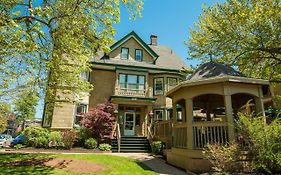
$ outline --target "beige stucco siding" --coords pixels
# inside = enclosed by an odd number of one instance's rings
[[[107,100],[109,100],[110,96],[114,94],[114,91],[116,79],[116,73],[112,71],[97,70],[93,70],[91,74],[91,83],[93,84],[94,88],[92,92],[91,93],[89,101],[89,108],[95,107],[97,105],[103,103]]]
[[[137,49],[141,49],[143,52],[143,61],[148,62],[153,62],[153,58],[152,57],[133,37],[126,42],[121,45],[110,53],[109,55],[110,59],[121,59],[121,48],[124,47],[129,48],[129,60],[135,60],[135,50]]]

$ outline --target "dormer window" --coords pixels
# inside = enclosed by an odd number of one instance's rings
[[[136,49],[135,52],[135,60],[138,61],[142,61],[143,57],[142,59],[143,56],[142,51],[141,49]]]
[[[122,47],[121,50],[121,59],[128,59],[129,57],[129,48]]]

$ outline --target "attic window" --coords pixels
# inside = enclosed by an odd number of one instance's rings
[[[129,57],[129,48],[127,48],[123,47],[122,49],[121,47],[121,59],[128,59]]]
[[[143,57],[142,59],[143,56],[142,51],[141,49],[136,49],[135,52],[135,60],[138,61],[142,61]]]

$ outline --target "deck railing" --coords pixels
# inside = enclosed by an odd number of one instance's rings
[[[152,97],[152,93],[150,92],[152,92],[151,88],[140,90],[142,89],[132,89],[124,88],[116,87],[115,90],[115,95],[122,96],[140,97]]]
[[[167,120],[163,121],[158,121],[154,123],[154,130],[155,138],[158,140],[162,141],[166,143],[166,148],[170,148],[172,145],[172,120]]]
[[[228,138],[227,123],[223,122],[194,122],[193,125],[192,129],[193,131],[193,145],[194,149],[200,149],[205,148],[208,143],[214,143],[225,144],[227,143],[229,139]]]
[[[173,127],[173,147],[180,148],[187,148],[187,125],[186,123],[183,123],[179,124],[175,124]]]

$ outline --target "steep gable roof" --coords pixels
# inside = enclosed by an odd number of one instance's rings
[[[155,61],[158,57],[158,54],[145,43],[133,30],[132,32],[131,32],[119,40],[110,47],[111,51],[115,50],[117,48],[122,44],[127,41],[131,38],[133,37],[150,55],[154,58]]]

